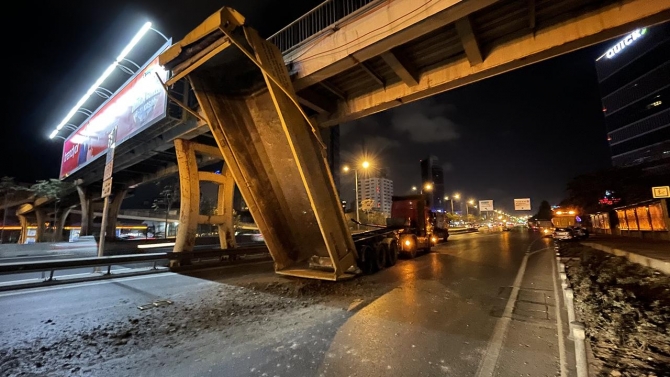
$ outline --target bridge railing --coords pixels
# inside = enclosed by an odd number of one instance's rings
[[[288,52],[302,44],[318,33],[336,24],[354,13],[373,6],[387,0],[327,0],[322,3],[310,11],[268,38],[268,40],[278,46],[282,53]]]

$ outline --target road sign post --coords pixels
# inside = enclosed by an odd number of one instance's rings
[[[109,210],[109,197],[111,196],[112,188],[112,179],[114,155],[117,128],[115,127],[108,136],[108,147],[106,153],[106,162],[104,171],[102,191],[101,195],[104,199],[103,211],[102,215],[98,251],[98,257],[104,256],[104,252],[106,233],[107,221]]]

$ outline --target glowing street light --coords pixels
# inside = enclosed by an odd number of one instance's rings
[[[424,190],[429,191],[430,191],[434,188],[433,187],[431,183],[428,183],[424,185]]]
[[[416,186],[412,186],[411,189],[413,191],[417,191],[417,187]]]
[[[89,99],[91,95],[95,93],[102,84],[113,72],[117,66],[121,63],[147,32],[151,29],[152,23],[150,22],[146,22],[125,48],[121,52],[116,59],[103,73],[87,91],[84,95],[67,114],[63,120],[56,127],[48,137],[52,140],[64,126],[69,123],[70,120],[85,103]]]
[[[347,164],[341,169],[346,173],[353,169],[355,176],[355,198],[356,214],[357,228],[360,229],[359,207],[358,190],[358,168],[350,168]],[[363,160],[360,165],[363,169],[367,169],[371,167],[370,161]]]

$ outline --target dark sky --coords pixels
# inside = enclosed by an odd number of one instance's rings
[[[532,197],[535,208],[541,198],[555,202],[561,199],[567,181],[576,174],[609,166],[609,154],[593,62],[605,46],[597,46],[521,69],[342,126],[342,155],[344,160],[352,160],[360,153],[364,139],[368,150],[376,153],[376,165],[388,167],[398,194],[406,193],[411,186],[420,184],[419,161],[430,153],[439,157],[445,167],[447,190],[478,199],[493,199],[497,205],[510,210],[513,197]],[[62,140],[48,140],[48,135],[92,83],[111,62],[147,19],[158,29],[177,40],[224,4],[237,9],[266,37],[322,1],[314,0],[287,3],[273,0],[179,1],[175,0],[98,2],[77,0],[64,2],[46,2],[38,6],[30,2],[19,2],[13,14],[30,16],[22,31],[25,38],[6,38],[5,52],[11,51],[16,57],[9,79],[9,94],[3,103],[5,118],[0,139],[1,166],[0,176],[12,176],[25,183],[58,176]],[[353,200],[353,184],[343,177],[343,198]],[[3,35],[17,35],[6,22],[3,27]]]

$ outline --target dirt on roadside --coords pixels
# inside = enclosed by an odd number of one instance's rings
[[[587,336],[594,358],[590,364],[591,375],[606,376],[670,376],[670,277],[655,270],[629,261],[624,258],[615,256],[583,245],[570,243],[561,245],[560,250],[569,280],[575,292],[575,308],[577,320],[585,323]]]

